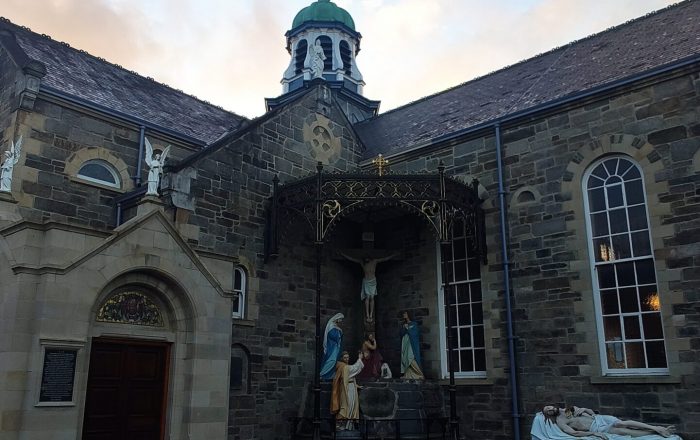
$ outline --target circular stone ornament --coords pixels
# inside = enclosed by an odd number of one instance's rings
[[[340,139],[333,134],[331,127],[331,121],[327,118],[321,115],[317,114],[314,120],[309,121],[304,124],[303,131],[303,137],[308,149],[309,153],[313,159],[326,165],[334,163],[340,158],[341,146]]]

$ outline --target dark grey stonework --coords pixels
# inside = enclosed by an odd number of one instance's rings
[[[696,65],[501,125],[507,221],[521,431],[526,438],[533,416],[545,403],[572,404],[652,423],[674,423],[687,439],[700,438],[700,221],[700,123],[700,76]],[[216,122],[217,132],[194,130],[203,139],[218,139],[204,147],[147,132],[160,145],[173,144],[164,193],[167,214],[193,250],[239,261],[248,272],[248,315],[232,321],[232,343],[248,356],[246,388],[229,392],[229,439],[287,439],[290,433],[289,417],[311,414],[315,339],[315,235],[301,221],[287,226],[278,257],[265,260],[264,238],[274,176],[284,185],[314,173],[320,157],[327,171],[356,171],[371,154],[395,152],[390,169],[396,172],[434,172],[442,162],[451,176],[479,180],[485,200],[488,263],[481,266],[487,365],[484,377],[460,377],[457,381],[457,412],[464,437],[504,440],[513,438],[500,216],[495,126],[441,143],[431,137],[446,134],[450,114],[430,110],[430,118],[440,118],[440,124],[414,132],[402,129],[402,124],[425,120],[426,108],[449,112],[441,100],[465,90],[460,88],[352,127],[323,86],[317,84],[299,98],[226,135],[221,119]],[[375,249],[399,252],[397,258],[379,265],[376,334],[380,352],[396,376],[400,369],[400,313],[407,309],[420,328],[425,384],[368,382],[364,400],[365,414],[379,418],[388,411],[373,403],[371,395],[396,397],[395,415],[424,417],[450,414],[442,362],[438,279],[440,254],[431,227],[406,211],[393,207],[351,214],[333,231],[321,254],[321,326],[338,311],[345,314],[343,346],[354,357],[362,342],[359,266],[340,257],[338,249],[361,249],[363,223],[374,223]],[[611,153],[633,158],[643,170],[669,366],[669,375],[605,377],[601,369],[581,182],[585,169],[595,160]],[[15,134],[15,125],[25,130],[28,143],[17,171],[19,209],[25,220],[87,226],[101,232],[114,230],[115,200],[123,193],[78,182],[65,171],[73,155],[89,149],[103,148],[125,163],[127,176],[137,175],[139,126],[43,96],[24,100],[17,72],[0,47],[0,134],[5,141]],[[310,125],[321,121],[340,147],[332,154],[314,150],[307,138]],[[551,53],[533,60],[524,70],[551,64]],[[322,410],[328,416],[328,382],[322,397]],[[505,111],[504,101],[493,100],[487,107]],[[402,150],[409,145],[427,145],[416,152]],[[366,134],[365,144],[355,136],[357,130]],[[697,8],[697,2],[685,2],[681,8]],[[231,114],[211,110],[226,121]],[[411,118],[390,123],[408,112]],[[376,425],[391,435],[393,427]]]

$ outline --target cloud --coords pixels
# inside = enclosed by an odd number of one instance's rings
[[[275,97],[281,93],[280,79],[289,62],[284,34],[289,28],[295,14],[313,0],[3,0],[3,15],[16,22],[135,71],[246,116],[257,116],[264,112],[263,97]],[[371,99],[381,99],[384,111],[525,59],[670,4],[674,0],[618,0],[598,3],[592,8],[590,1],[576,0],[336,0],[337,4],[350,12],[364,38],[357,62],[366,82],[365,95]]]
[[[36,32],[46,34],[58,40],[64,41],[75,47],[105,58],[113,62],[127,66],[137,64],[146,54],[155,52],[159,49],[148,33],[142,30],[148,25],[149,19],[136,9],[116,8],[106,1],[96,0],[85,1],[81,0],[49,0],[45,1],[3,0],[3,9],[2,14],[17,24],[28,26]]]

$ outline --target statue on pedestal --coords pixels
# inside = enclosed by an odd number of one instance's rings
[[[162,152],[158,152],[154,155],[153,147],[148,139],[144,138],[146,147],[145,162],[149,167],[148,178],[147,180],[148,184],[146,195],[159,196],[158,192],[161,175],[163,174],[163,168],[171,147],[169,144]]]
[[[333,382],[331,400],[331,413],[335,415],[336,419],[336,427],[340,430],[355,430],[355,422],[359,420],[359,400],[358,387],[356,383],[355,378],[362,370],[364,366],[363,359],[363,353],[359,351],[357,361],[353,364],[349,366],[349,355],[347,351],[344,351],[341,358],[337,363],[335,377]]]
[[[310,52],[311,60],[310,65],[311,69],[312,79],[318,78],[322,78],[323,73],[324,69],[324,62],[326,58],[323,48],[319,39],[317,39],[314,44],[314,45],[310,47]]]
[[[420,343],[420,331],[417,323],[411,320],[407,311],[404,311],[402,316],[404,321],[401,327],[400,332],[402,338],[401,343],[401,371],[403,379],[419,379],[421,380],[425,378],[421,368]]]
[[[321,362],[320,375],[321,379],[328,380],[333,379],[336,369],[336,363],[341,352],[343,332],[340,325],[345,316],[341,313],[338,313],[328,320],[325,330],[323,342],[324,354]]]
[[[10,143],[10,147],[5,151],[4,156],[5,156],[4,160],[0,166],[0,192],[11,192],[11,185],[14,166],[19,162],[21,151],[22,137],[20,136],[16,144],[11,139]]]
[[[398,254],[393,254],[388,257],[371,259],[367,257],[360,259],[352,257],[342,252],[339,253],[348,260],[358,263],[362,266],[364,275],[362,282],[361,293],[361,300],[363,300],[365,305],[365,320],[368,322],[374,322],[375,301],[375,297],[378,293],[377,289],[376,270],[377,263],[385,262],[393,258]]]

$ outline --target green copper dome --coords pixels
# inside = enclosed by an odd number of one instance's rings
[[[339,7],[334,3],[329,0],[318,0],[300,11],[293,20],[292,29],[296,28],[307,22],[337,22],[343,24],[355,32],[355,27],[354,22],[350,14],[345,10]]]

